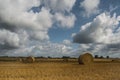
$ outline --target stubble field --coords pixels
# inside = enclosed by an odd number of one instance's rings
[[[45,61],[41,61],[33,63],[29,63],[15,62],[0,62],[0,80],[120,80],[120,63],[118,62],[96,62],[90,65],[79,65],[77,61],[70,61],[66,62],[61,60],[52,61],[49,60]]]

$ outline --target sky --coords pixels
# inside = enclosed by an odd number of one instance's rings
[[[0,0],[0,56],[43,56],[60,57],[64,56],[77,57],[81,54],[85,52],[89,52],[93,55],[105,56],[116,57],[120,57],[120,9],[120,1],[118,0]]]

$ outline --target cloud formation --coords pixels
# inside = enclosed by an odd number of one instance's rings
[[[61,12],[62,11],[63,12],[68,11],[66,12],[70,12],[75,3],[76,0],[70,0],[72,1],[68,0],[44,0],[42,1],[47,8],[49,8],[54,12]]]
[[[17,34],[13,32],[11,32],[7,30],[0,30],[0,44],[1,48],[5,48],[5,49],[14,47],[16,47],[14,48],[19,47],[20,43],[20,38],[19,40],[18,34]],[[5,45],[5,46],[4,47],[4,45]]]
[[[2,50],[1,52],[1,56],[3,52],[5,54],[3,55],[10,56],[43,56],[48,57],[46,56],[57,57],[62,57],[64,55],[68,55],[69,56],[71,51],[73,50],[72,46],[70,46],[66,44],[62,43],[57,43],[48,42],[44,43],[37,43],[39,44],[33,43],[36,45],[29,46],[25,47],[27,46],[22,47],[12,50]]]
[[[86,25],[81,26],[80,32],[75,35],[74,38],[74,42],[81,43],[86,43],[84,44],[89,43],[98,43],[109,44],[113,44],[120,43],[119,38],[120,40],[120,37],[117,35],[120,35],[120,30],[119,26],[120,16],[116,16],[116,12],[112,17],[109,13],[102,13],[95,18],[94,19],[93,21],[85,24]]]
[[[30,53],[38,46],[38,42],[40,44],[42,43],[47,44],[45,43],[50,42],[49,39],[50,38],[48,34],[49,29],[52,28],[53,25],[56,24],[61,28],[72,28],[74,25],[76,19],[75,15],[71,12],[72,8],[74,5],[76,0],[70,0],[72,1],[66,0],[0,0],[0,51],[7,54],[8,55],[14,55],[14,54],[18,55],[19,52],[21,56],[22,55],[26,55],[23,53]],[[66,50],[66,46],[65,46],[61,44],[63,51],[64,53]],[[35,11],[35,8],[39,8],[39,11]],[[66,11],[67,13],[69,15],[66,15]],[[55,46],[57,45],[52,45]],[[44,46],[43,44],[42,46]],[[9,48],[9,52],[8,50]],[[40,48],[39,50],[41,50]],[[28,50],[29,49],[31,50]],[[10,54],[11,53],[13,54]],[[24,54],[21,54],[22,53]]]
[[[89,17],[93,14],[95,14],[99,13],[99,8],[100,0],[84,0],[84,1],[80,3],[80,8],[81,6],[84,10],[84,11],[83,15]]]
[[[58,23],[58,25],[60,25],[64,28],[70,28],[74,27],[74,24],[76,19],[75,15],[71,14],[68,16],[66,16],[60,13],[56,13],[55,16],[55,18]]]
[[[120,36],[119,38],[120,32],[120,25],[119,27],[120,22],[120,18],[119,14],[118,17],[115,12],[113,15],[109,15],[111,14],[107,12],[104,12],[94,18],[93,21],[89,22],[84,25],[83,24],[80,28],[80,32],[78,33],[73,33],[72,36],[73,38],[73,42],[78,43],[80,43],[79,49],[75,52],[79,51],[77,52],[81,51],[82,52],[88,51],[92,52],[95,56],[96,53],[97,55],[101,55],[105,56],[108,55],[112,57],[118,57],[115,55],[118,55],[120,51]],[[78,55],[77,53],[76,55]]]

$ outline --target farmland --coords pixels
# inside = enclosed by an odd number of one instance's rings
[[[78,64],[77,59],[71,59],[68,61],[66,61],[66,62],[61,59],[40,59],[33,63],[25,63],[17,61],[1,61],[0,64],[0,80],[120,80],[120,63],[118,62],[112,62],[108,60],[105,63],[104,60],[100,62],[96,60],[94,61],[97,61],[90,65],[82,65]]]

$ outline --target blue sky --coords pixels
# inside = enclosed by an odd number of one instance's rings
[[[120,10],[119,12],[120,6],[120,1],[118,0],[14,0],[16,1],[10,0],[0,0],[0,46],[1,56],[31,56],[29,55],[36,56],[47,56],[60,57],[66,55],[68,56],[77,57],[84,52],[90,52],[94,55],[106,56],[115,57],[120,57],[120,36],[119,38],[120,32],[119,25],[120,19]]]

